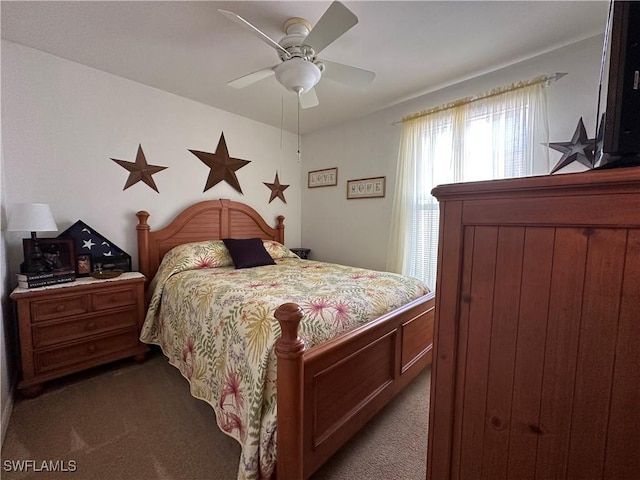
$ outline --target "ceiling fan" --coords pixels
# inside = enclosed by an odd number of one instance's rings
[[[245,28],[277,51],[281,62],[276,65],[242,76],[227,83],[234,88],[243,88],[272,75],[287,89],[298,94],[301,108],[309,108],[319,104],[314,87],[322,77],[354,88],[363,89],[369,86],[375,78],[376,73],[351,66],[325,60],[320,60],[317,55],[352,27],[358,23],[358,19],[348,8],[338,1],[334,1],[313,28],[308,21],[301,18],[291,18],[284,23],[285,35],[278,43],[240,16],[232,12],[220,9],[218,10],[221,14]]]

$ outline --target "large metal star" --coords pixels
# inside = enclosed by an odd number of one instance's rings
[[[130,172],[129,176],[123,190],[125,190],[140,181],[142,181],[157,192],[160,193],[152,177],[152,175],[161,171],[169,167],[152,165],[148,165],[140,143],[139,145],[135,162],[132,162],[110,158],[115,162],[122,166]]]
[[[269,204],[277,197],[281,199],[285,203],[287,203],[284,196],[284,192],[290,185],[281,185],[279,179],[277,171],[276,173],[274,183],[263,182],[271,191],[271,195],[269,200]]]
[[[215,153],[204,152],[193,150],[189,150],[211,169],[209,173],[204,191],[205,192],[223,180],[236,189],[239,193],[243,193],[240,186],[235,172],[249,163],[250,161],[234,158],[229,156],[224,134],[222,133]]]
[[[593,168],[595,161],[595,157],[594,152],[596,143],[596,139],[588,139],[582,118],[581,116],[571,142],[563,142],[549,143],[548,147],[563,153],[563,155],[555,166],[551,171],[551,174],[573,162],[577,161],[589,168]]]

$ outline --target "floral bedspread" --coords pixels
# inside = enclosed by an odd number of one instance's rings
[[[245,269],[234,269],[223,244],[212,241],[180,246],[168,253],[151,285],[153,293],[140,339],[144,342],[160,345],[169,360],[189,382],[192,395],[209,403],[214,408],[219,428],[242,444],[242,451],[237,479],[269,478],[275,467],[276,455],[276,361],[274,346],[281,329],[272,314],[284,302],[297,302],[305,312],[300,328],[300,334],[308,348],[390,311],[427,293],[427,287],[417,280],[395,274],[300,259],[285,247],[275,242],[264,242],[276,264]]]

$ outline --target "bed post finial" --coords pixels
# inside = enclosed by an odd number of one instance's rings
[[[283,215],[279,215],[278,217],[277,215],[277,223],[276,228],[278,237],[279,238],[275,240],[280,243],[284,244],[284,221],[285,217]]]
[[[294,356],[299,356],[304,349],[304,341],[298,335],[298,327],[303,315],[303,310],[297,303],[286,303],[279,306],[275,311],[274,315],[281,327],[281,336],[276,343],[276,348],[279,358],[281,353],[285,358],[290,358]]]
[[[146,285],[150,281],[149,274],[149,234],[150,228],[147,222],[148,218],[151,215],[146,211],[138,211],[136,215],[138,219],[138,223],[136,227],[138,244],[138,269],[146,278]]]
[[[278,447],[277,478],[291,480],[302,480],[303,476],[303,364],[304,341],[298,336],[298,327],[303,316],[303,312],[300,306],[294,303],[285,303],[276,309],[274,315],[280,325],[282,333],[276,342],[275,349],[277,357],[277,379],[288,379],[277,384],[277,419]]]

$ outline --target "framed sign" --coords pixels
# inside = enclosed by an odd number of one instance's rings
[[[386,177],[379,177],[351,180],[347,181],[347,199],[355,199],[370,198],[385,197],[386,187]]]
[[[313,171],[308,172],[308,188],[322,187],[329,186],[336,186],[338,177],[338,167]]]

